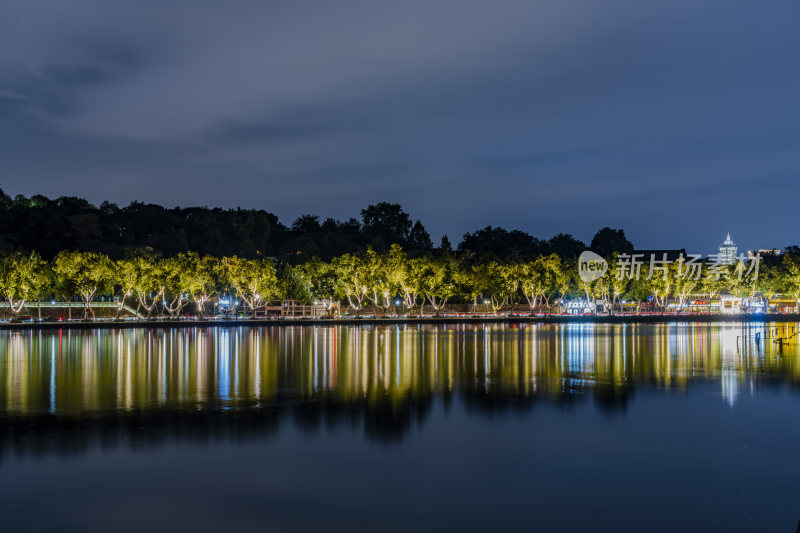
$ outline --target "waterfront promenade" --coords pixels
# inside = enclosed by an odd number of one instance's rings
[[[289,317],[259,318],[228,317],[167,319],[162,317],[147,319],[136,318],[83,320],[79,319],[57,321],[49,320],[31,320],[19,322],[0,322],[0,330],[58,329],[67,328],[73,329],[170,328],[220,326],[278,326],[363,325],[381,325],[454,324],[458,323],[481,324],[616,324],[629,323],[633,324],[676,323],[779,323],[800,322],[800,314],[739,314],[731,315],[709,314],[649,314],[645,315],[556,315],[526,316],[491,315],[473,316],[455,315],[439,316],[399,316],[377,317],[293,318]]]

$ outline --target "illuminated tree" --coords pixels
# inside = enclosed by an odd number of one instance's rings
[[[577,258],[571,258],[566,260],[562,260],[552,265],[554,278],[556,289],[562,300],[566,298],[571,293],[579,293],[580,289],[578,284],[577,271]],[[561,310],[560,304],[558,309]]]
[[[701,292],[707,294],[709,310],[710,311],[711,300],[720,296],[722,292],[729,289],[731,285],[730,274],[727,267],[719,268],[715,271],[708,271],[702,279],[700,284]]]
[[[519,288],[519,276],[516,274],[514,265],[509,265],[501,264],[495,261],[489,261],[476,264],[471,266],[472,274],[472,278],[477,287],[483,288],[482,293],[486,295],[491,306],[493,313],[497,313],[501,308],[512,300]]]
[[[363,308],[363,304],[368,290],[366,285],[368,274],[368,267],[364,258],[361,256],[350,254],[344,254],[333,259],[331,265],[336,274],[337,284],[337,292],[346,296],[349,306],[349,308],[353,310],[357,318]]]
[[[126,299],[133,296],[136,290],[136,270],[134,260],[130,259],[123,259],[115,262],[115,273],[114,278],[115,282],[120,288],[121,296],[117,304],[117,318],[119,318],[121,312],[125,305]]]
[[[374,306],[381,308],[383,316],[392,305],[394,296],[399,293],[404,284],[408,259],[405,253],[399,245],[393,244],[387,254],[379,254],[369,248],[364,257],[366,272],[364,282],[367,289],[366,293],[367,299],[371,301]]]
[[[602,294],[604,287],[604,280],[599,279],[588,282],[589,281],[580,280],[580,285],[585,295],[588,307],[590,307],[596,313],[596,302],[598,294]]]
[[[518,298],[522,276],[522,271],[521,264],[517,263],[508,263],[498,265],[498,272],[500,285],[501,289],[499,293],[502,295],[502,302],[510,305],[509,316],[513,316],[514,306]]]
[[[436,260],[429,258],[425,258],[420,263],[421,268],[418,273],[419,289],[423,297],[423,305],[425,300],[429,303],[434,310],[435,315],[439,316],[440,312],[444,309],[448,301],[456,292],[456,282],[452,260]]]
[[[527,300],[531,315],[533,316],[540,303],[540,300],[545,290],[545,286],[544,277],[539,260],[528,262],[520,265],[519,273],[521,277],[520,282],[520,288],[526,300]]]
[[[539,267],[543,277],[544,284],[544,288],[541,294],[545,306],[549,308],[551,299],[555,296],[561,293],[562,277],[569,278],[569,274],[565,272],[565,266],[562,262],[561,257],[554,253],[547,256],[543,256],[538,259]]]
[[[37,262],[35,258],[39,256],[35,252],[31,252],[28,257],[32,264],[33,270],[32,282],[31,297],[36,299],[38,319],[42,319],[41,310],[41,301],[50,297],[53,293],[53,271],[51,265],[39,257]],[[34,257],[34,259],[29,258]]]
[[[781,284],[782,292],[795,300],[798,309],[800,309],[800,256],[793,253],[786,253],[781,263],[782,277],[783,281]]]
[[[738,297],[742,307],[744,307],[745,301],[753,298],[756,293],[756,284],[755,280],[750,279],[743,274],[746,272],[746,267],[743,262],[740,262],[734,267],[734,271],[729,282],[728,291],[733,295]]]
[[[196,306],[199,315],[203,317],[205,313],[205,304],[210,301],[214,294],[218,292],[220,284],[219,279],[221,272],[221,265],[218,259],[209,255],[201,257],[198,254],[189,252],[186,256],[185,266],[187,270],[185,278],[187,292],[189,293]]]
[[[370,248],[369,247],[364,255],[365,270],[364,281],[366,289],[365,295],[367,300],[371,303],[373,307],[377,307],[381,309],[384,316],[385,314],[384,299],[390,298],[389,292],[390,286],[384,272],[384,266],[385,258]],[[390,305],[387,302],[386,306]]]
[[[612,269],[608,269],[603,276],[591,284],[592,290],[592,294],[595,300],[599,299],[603,304],[605,310],[613,314],[614,298],[614,281],[616,281],[616,277]]]
[[[677,301],[677,307],[679,311],[684,310],[686,306],[688,297],[695,292],[702,282],[697,278],[692,271],[686,267],[684,256],[681,256],[669,266],[669,275],[673,280],[673,293]]]
[[[223,258],[221,262],[224,279],[235,291],[238,296],[251,311],[254,318],[259,307],[268,305],[269,301],[277,296],[279,291],[279,283],[273,262],[269,260],[251,260],[234,256]]]
[[[306,304],[311,304],[314,298],[311,296],[303,265],[296,265],[284,263],[276,266],[276,273],[279,282],[277,292],[275,298],[281,300],[293,300],[299,303]]]
[[[48,265],[35,251],[25,255],[22,251],[0,258],[0,291],[4,299],[9,303],[9,307],[13,315],[18,315],[24,307],[26,302],[33,298],[40,298],[45,290],[49,287],[50,277]]]
[[[128,260],[125,267],[130,270],[129,274],[131,278],[133,291],[137,300],[137,312],[143,309],[145,311],[148,318],[152,316],[152,312],[162,295],[162,291],[160,281],[160,273],[161,267],[160,263],[151,257],[143,256],[137,256]]]
[[[411,312],[416,306],[420,305],[420,315],[422,315],[424,310],[425,298],[422,294],[424,290],[423,285],[423,281],[426,270],[432,260],[429,256],[420,258],[412,258],[407,261],[401,291],[403,298],[403,306]]]
[[[669,298],[671,294],[675,280],[673,275],[670,275],[670,269],[667,267],[666,275],[663,271],[658,271],[654,272],[651,278],[647,280],[653,297],[654,304],[661,308],[661,312],[664,312],[668,304]]]
[[[340,284],[337,281],[337,273],[335,268],[330,264],[324,262],[317,258],[314,258],[302,266],[302,274],[312,298],[321,303],[325,309],[328,316],[332,316],[336,305],[342,295],[339,291]]]
[[[473,306],[477,306],[478,300],[484,289],[481,275],[482,271],[474,265],[469,264],[462,260],[454,265],[453,274],[455,285],[456,294],[465,299],[473,301]]]
[[[560,257],[555,254],[547,256],[540,256],[534,261],[521,264],[518,272],[520,276],[520,289],[527,300],[532,316],[541,305],[549,307],[551,298],[560,292],[561,286],[562,266]]]
[[[759,270],[758,275],[755,281],[755,290],[761,293],[763,297],[768,300],[773,298],[781,291],[782,273],[782,265],[778,264],[769,264],[761,263]]]
[[[613,314],[619,305],[622,297],[626,292],[633,276],[629,276],[627,271],[622,270],[618,260],[620,253],[613,253],[611,261],[612,266],[608,271],[608,296],[609,298],[608,305],[609,314]]]
[[[179,255],[159,260],[156,264],[156,280],[163,308],[172,318],[176,318],[189,301],[189,292],[191,265],[191,258],[186,254]]]
[[[91,307],[91,301],[99,293],[110,293],[113,289],[114,267],[113,263],[106,255],[94,252],[62,251],[56,257],[54,263],[54,271],[62,287],[71,287],[83,300],[85,305],[84,310],[84,320],[90,313],[94,319],[95,315]]]
[[[633,300],[636,304],[635,313],[638,315],[641,311],[641,306],[652,294],[651,288],[649,282],[642,276],[638,277],[633,277],[628,283],[624,294],[627,299]]]

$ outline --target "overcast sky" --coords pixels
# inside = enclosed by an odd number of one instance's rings
[[[573,0],[229,1],[4,0],[0,18],[0,186],[9,194],[78,195],[97,202],[107,199],[123,205],[134,199],[165,204],[256,207],[277,213],[286,224],[304,212],[346,219],[374,201],[399,202],[438,239],[444,232],[457,241],[464,232],[491,225],[522,229],[542,238],[564,231],[587,241],[602,226],[622,227],[640,248],[683,247],[702,253],[721,242],[728,230],[744,248],[800,244],[797,219],[800,178],[800,1]]]

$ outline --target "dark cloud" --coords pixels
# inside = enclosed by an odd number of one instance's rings
[[[89,87],[107,83],[115,77],[109,69],[92,65],[52,65],[44,68],[40,74],[27,69],[21,69],[3,79],[4,94],[0,94],[0,113],[20,117],[24,115],[64,115],[76,111],[76,103],[73,92]]]
[[[544,237],[564,231],[588,240],[598,227],[610,224],[625,227],[635,242],[651,247],[680,246],[706,250],[729,231],[746,247],[782,245],[800,241],[793,229],[794,199],[800,191],[800,105],[800,40],[794,27],[800,8],[795,1],[757,2],[556,1],[546,0],[362,2],[240,2],[234,7],[216,2],[106,2],[83,0],[29,3],[13,0],[0,22],[0,159],[3,163],[2,187],[11,193],[75,194],[121,202],[137,199],[166,203],[262,207],[289,221],[304,212],[347,218],[372,201],[399,201],[437,235],[455,236],[484,225],[514,226]]]

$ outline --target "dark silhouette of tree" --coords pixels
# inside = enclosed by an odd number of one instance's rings
[[[572,235],[560,233],[548,240],[545,246],[545,254],[555,254],[565,259],[578,257],[587,247],[585,243],[576,239]]]
[[[430,236],[419,220],[417,220],[414,224],[410,232],[408,240],[407,247],[410,253],[418,253],[416,254],[427,252],[433,249],[433,244]]]
[[[436,251],[429,234],[420,220],[413,221],[399,204],[384,202],[371,205],[361,211],[361,220],[351,218],[342,221],[331,218],[322,220],[315,214],[302,214],[288,227],[282,224],[276,215],[263,210],[210,208],[205,206],[168,208],[160,205],[134,201],[125,206],[103,201],[98,207],[81,198],[67,196],[51,199],[41,195],[10,197],[0,189],[0,254],[18,250],[35,251],[48,261],[62,250],[100,252],[114,259],[144,254],[165,258],[189,251],[221,257],[234,255],[252,259],[271,257],[288,264],[300,264],[317,257],[325,262],[343,254],[361,254],[369,247],[380,253],[387,252],[392,244],[400,244],[410,257],[420,257],[441,252],[450,253],[454,247],[445,235]],[[532,260],[540,254],[555,253],[565,259],[576,257],[586,246],[570,235],[558,234],[548,241],[542,241],[524,232],[489,226],[467,234],[457,248],[464,260]],[[624,251],[632,248],[621,231],[603,228],[592,242],[604,255],[606,250]]]
[[[399,204],[382,202],[377,204],[371,205],[361,211],[363,226],[363,231],[373,249],[384,252],[393,243],[404,245],[408,242],[412,226],[411,218],[402,208]]]
[[[465,234],[459,246],[460,251],[469,253],[477,259],[483,259],[490,258],[504,260],[508,259],[523,260],[531,260],[538,256],[543,249],[542,241],[524,232],[517,230],[510,231],[497,227],[488,226],[480,230]]]
[[[623,229],[613,229],[608,227],[604,227],[596,233],[591,242],[590,246],[591,250],[604,257],[611,257],[614,252],[625,253],[632,253],[634,249],[633,245],[625,236]]]
[[[310,214],[306,214],[297,218],[292,224],[291,231],[297,233],[309,233],[321,231],[321,227],[318,216]]]

